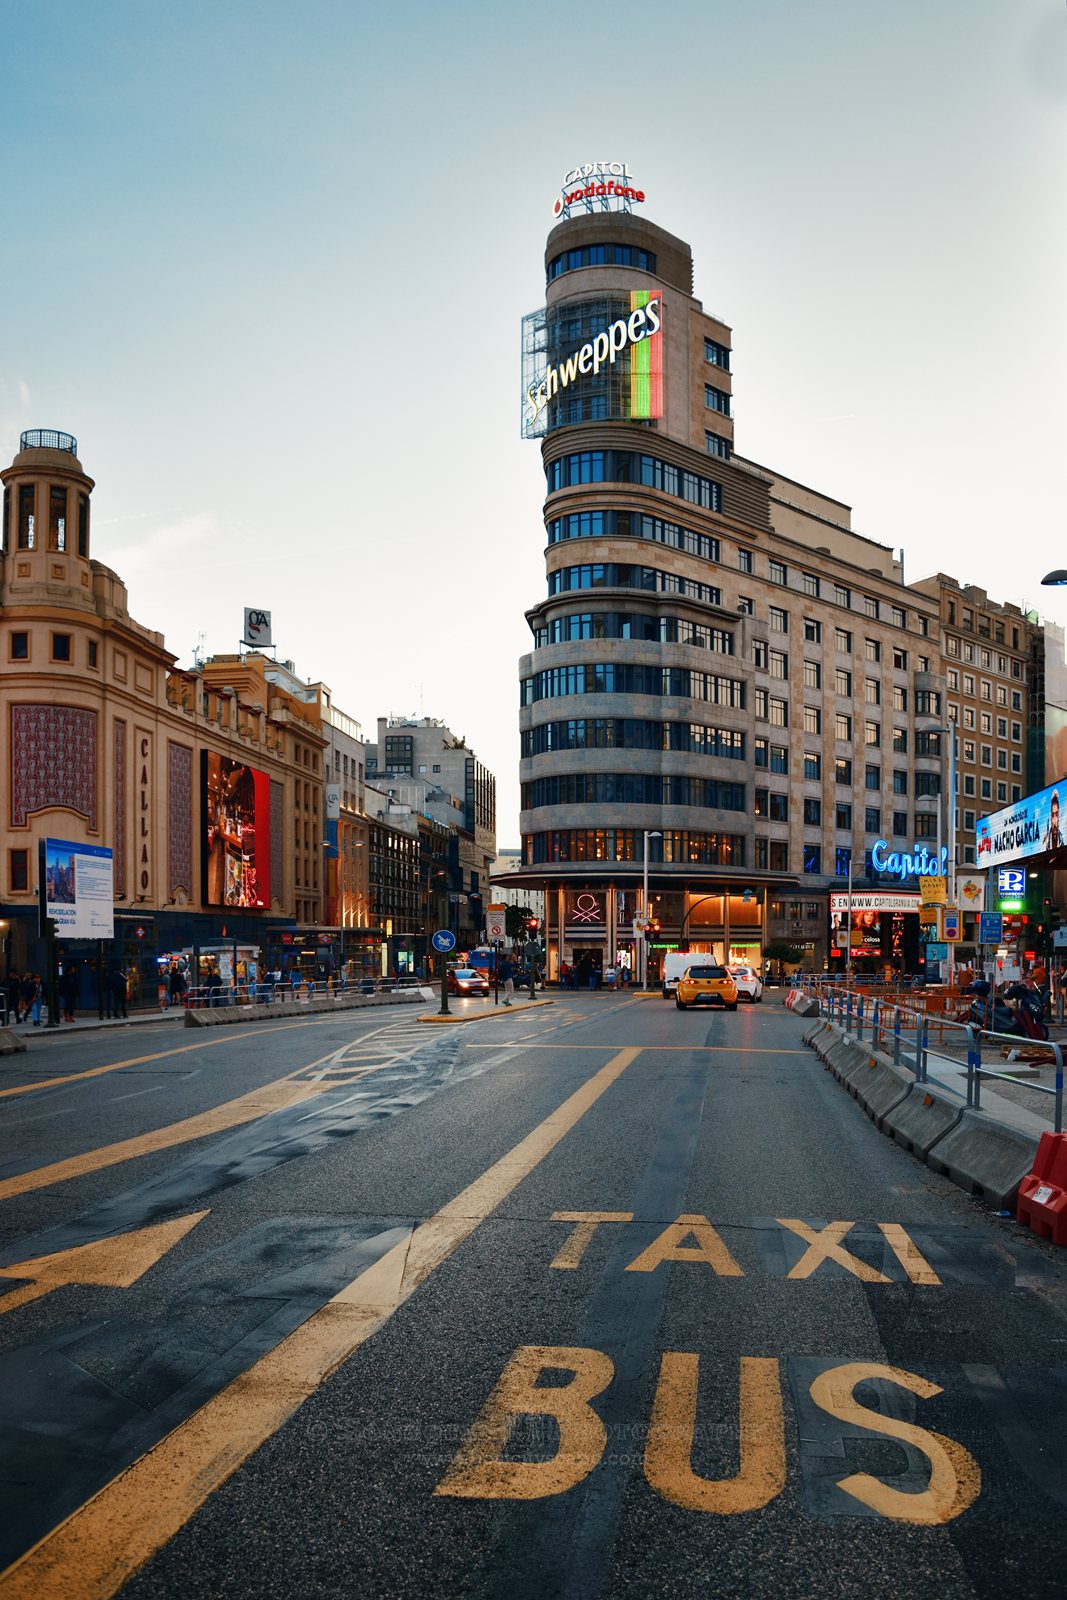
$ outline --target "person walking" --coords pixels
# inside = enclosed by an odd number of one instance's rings
[[[44,999],[44,988],[40,974],[33,974],[24,986],[24,994],[27,987],[30,991],[30,1011],[33,1026],[40,1026],[42,1007]]]
[[[560,984],[563,989],[570,989],[571,968],[567,962],[563,961],[560,966],[559,972],[560,980]]]
[[[115,1019],[126,1019],[128,1015],[127,1008],[127,980],[125,970],[120,966],[116,966],[111,972],[109,990],[111,1003],[108,1012],[109,1018],[113,1015]]]
[[[504,1006],[511,1007],[514,994],[514,969],[511,960],[505,956],[500,969],[500,977],[504,990]]]
[[[74,963],[68,961],[64,963],[64,969],[58,985],[62,1006],[62,1013],[63,1021],[74,1022],[74,1009],[78,998],[79,984],[77,969]]]
[[[183,1002],[187,987],[186,979],[180,967],[176,964],[171,967],[168,982],[168,1006],[180,1006]]]
[[[35,997],[41,981],[27,971],[23,976],[20,989],[21,1011],[20,1020],[24,1023],[31,1019],[32,1010]]]

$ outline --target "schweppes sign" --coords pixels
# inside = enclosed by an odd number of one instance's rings
[[[536,431],[540,415],[555,397],[614,364],[623,354],[628,354],[630,365],[630,417],[642,419],[663,416],[663,358],[662,339],[663,305],[659,291],[631,291],[629,317],[621,317],[548,370],[541,378],[527,387],[525,397],[529,410],[524,419],[524,432],[528,435]]]

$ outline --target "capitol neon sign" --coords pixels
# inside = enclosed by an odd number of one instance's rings
[[[871,851],[872,868],[877,872],[898,877],[902,880],[912,876],[945,876],[947,871],[948,851],[947,845],[942,847],[940,853],[930,851],[924,846],[917,846],[914,853],[890,851],[888,841],[878,839]]]

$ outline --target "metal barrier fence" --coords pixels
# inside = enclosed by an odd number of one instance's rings
[[[911,1069],[919,1083],[928,1082],[930,1018],[923,1011],[907,1007],[865,990],[843,989],[833,984],[820,986],[819,998],[822,1014],[860,1042],[868,1040],[872,1048],[891,1049],[893,1063]],[[941,1038],[947,1029],[966,1050],[967,1105],[976,1109],[981,1107],[981,1078],[998,1078],[1054,1098],[1054,1129],[1058,1134],[1063,1128],[1063,1044],[1053,1041],[1041,1044],[1049,1052],[1056,1070],[1054,1086],[1038,1084],[1009,1073],[982,1065],[982,1044],[1008,1045],[1014,1049],[1029,1041],[981,1027],[973,1022],[951,1021],[941,1017],[936,1024]]]
[[[398,979],[367,978],[348,983],[327,981],[291,983],[262,980],[249,985],[235,984],[204,985],[188,988],[181,1002],[187,1009],[197,1009],[275,1004],[289,1004],[297,1006],[316,1000],[398,992],[423,986],[423,980],[407,977]]]

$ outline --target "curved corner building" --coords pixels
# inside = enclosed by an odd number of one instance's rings
[[[916,749],[908,719],[938,699],[927,656],[908,652],[937,631],[932,601],[906,590],[894,552],[850,532],[849,508],[734,454],[730,328],[694,299],[690,247],[630,210],[587,210],[554,226],[546,244],[546,306],[523,321],[523,436],[540,438],[546,476],[547,595],[527,613],[534,647],[521,661],[522,884],[546,890],[546,939],[551,977],[563,960],[587,970],[617,964],[638,973],[647,845],[649,977],[655,979],[664,951],[683,945],[736,961],[758,960],[768,938],[789,937],[820,967],[829,953],[829,889],[843,887],[853,849],[858,882],[875,839],[894,828],[933,837],[934,814],[901,818],[911,799],[895,795],[887,754],[903,742],[935,797],[940,756],[936,741]],[[888,726],[891,707],[906,731]]]

